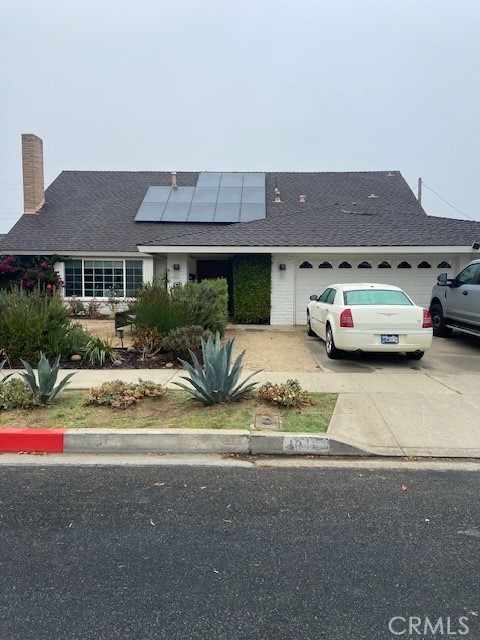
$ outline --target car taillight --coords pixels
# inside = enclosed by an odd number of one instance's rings
[[[351,310],[347,308],[340,314],[340,327],[347,328],[353,328],[354,326],[353,318]]]
[[[427,309],[423,309],[423,321],[422,328],[432,328],[433,326],[432,319],[430,313]]]

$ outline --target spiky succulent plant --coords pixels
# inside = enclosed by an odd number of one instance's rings
[[[69,374],[55,387],[59,369],[60,356],[57,357],[52,365],[42,352],[38,365],[38,383],[34,372],[30,364],[24,360],[20,360],[27,372],[21,372],[20,374],[28,385],[39,403],[45,405],[52,401],[56,396],[66,385],[74,373]]]
[[[242,363],[245,351],[240,354],[232,364],[232,352],[234,339],[228,340],[225,345],[221,344],[220,336],[218,331],[214,339],[210,337],[206,340],[201,338],[203,366],[196,355],[189,349],[193,364],[179,358],[179,360],[190,376],[182,376],[191,386],[178,382],[174,383],[187,391],[197,399],[207,405],[236,401],[240,400],[243,396],[255,387],[256,382],[247,383],[258,371],[251,374],[239,384],[239,380],[243,370]]]

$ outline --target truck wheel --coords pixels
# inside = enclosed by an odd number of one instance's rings
[[[452,334],[452,329],[446,326],[441,305],[435,304],[430,309],[430,313],[432,318],[433,328],[433,335],[439,337],[448,337]]]

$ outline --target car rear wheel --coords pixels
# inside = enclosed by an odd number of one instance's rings
[[[312,336],[312,337],[316,336],[316,333],[312,330],[311,325],[310,319],[310,315],[307,312],[307,332],[308,336]]]
[[[442,306],[438,305],[431,305],[430,311],[433,327],[433,335],[439,337],[447,337],[451,335],[452,329],[446,326],[443,314]]]
[[[330,326],[331,325],[327,325],[326,330],[325,346],[327,355],[331,359],[335,359],[340,358],[341,352],[335,345],[332,330]]]
[[[422,351],[418,351],[416,352],[409,352],[405,354],[407,359],[412,360],[419,360],[424,356],[424,352]]]

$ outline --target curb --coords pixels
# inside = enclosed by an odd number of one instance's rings
[[[114,453],[118,454],[145,453],[202,453],[296,455],[339,455],[370,456],[369,452],[332,439],[322,434],[251,432],[247,430],[233,430],[225,431],[209,429],[203,430],[179,429],[133,429],[117,430],[96,428],[69,430],[65,429],[4,428],[0,430],[0,453]]]

